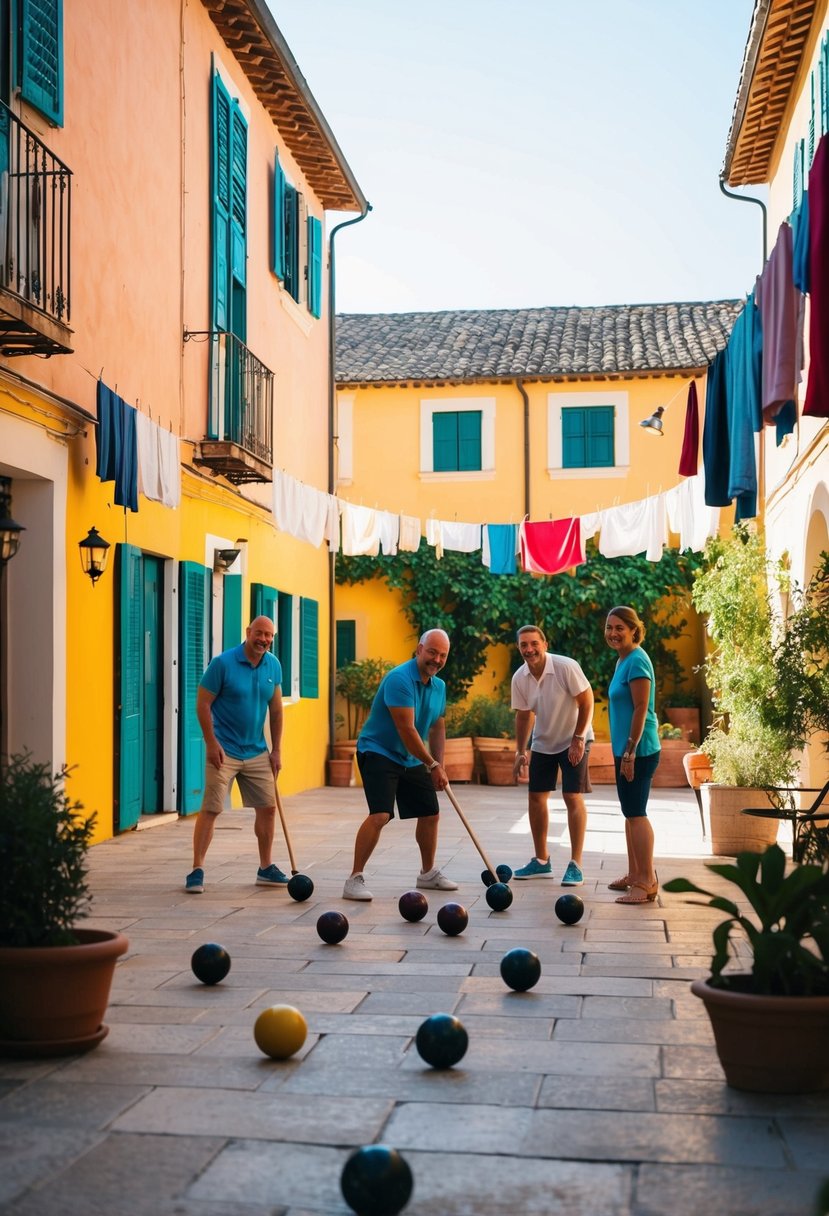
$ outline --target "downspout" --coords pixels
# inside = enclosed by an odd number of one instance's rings
[[[722,178],[719,178],[719,185],[721,192],[728,197],[737,200],[758,205],[762,211],[763,256],[762,264],[764,267],[767,259],[767,211],[765,203],[760,199],[750,196],[738,194],[727,189]]]
[[[524,508],[523,513],[524,517],[530,517],[530,435],[529,402],[528,395],[520,378],[516,378],[514,382],[523,399],[523,443],[524,461],[523,465],[524,481]]]
[[[335,491],[335,448],[338,437],[335,433],[336,409],[336,390],[335,367],[336,350],[335,261],[334,238],[341,229],[361,222],[372,209],[371,203],[365,202],[365,209],[359,216],[336,225],[329,234],[329,251],[328,298],[329,309],[328,428],[328,493],[333,495]],[[335,552],[331,549],[328,560],[328,602],[329,636],[328,670],[329,678],[328,705],[329,756],[333,755],[335,732],[336,635],[334,626]]]

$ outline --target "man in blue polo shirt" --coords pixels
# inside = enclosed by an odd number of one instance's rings
[[[283,720],[281,685],[282,674],[280,662],[270,651],[275,631],[271,619],[260,615],[247,627],[245,641],[213,658],[203,676],[197,693],[197,715],[206,745],[205,783],[202,807],[195,821],[193,840],[193,869],[186,879],[185,890],[189,893],[204,892],[204,859],[213,836],[216,820],[223,809],[230,784],[236,779],[245,805],[255,807],[254,829],[258,843],[260,864],[255,883],[270,886],[287,884],[288,878],[271,860],[275,823],[275,780],[281,768],[281,744]],[[263,730],[266,713],[269,719],[272,746],[269,753]]]
[[[436,792],[449,784],[443,765],[445,734],[446,685],[437,675],[447,660],[450,645],[448,635],[438,628],[422,635],[413,659],[392,669],[382,680],[357,742],[357,758],[369,810],[356,835],[353,872],[344,885],[343,898],[364,901],[374,898],[366,887],[363,871],[378,842],[383,828],[394,815],[395,801],[400,819],[417,818],[415,837],[420,850],[422,867],[416,881],[419,888],[454,891],[458,887],[435,866],[439,809]]]

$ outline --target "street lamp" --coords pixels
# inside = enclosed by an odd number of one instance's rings
[[[91,527],[86,537],[79,544],[80,556],[83,570],[90,578],[94,587],[98,579],[105,571],[107,562],[107,552],[110,547],[109,543],[101,537],[95,527]]]

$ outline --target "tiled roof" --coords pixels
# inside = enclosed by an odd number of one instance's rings
[[[524,378],[608,377],[628,374],[702,370],[726,344],[735,319],[743,307],[743,300],[585,307],[551,307],[510,310],[479,310],[388,314],[343,314],[337,317],[336,378],[341,385],[442,381],[476,381]]]

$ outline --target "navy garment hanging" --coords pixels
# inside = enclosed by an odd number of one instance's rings
[[[138,511],[138,472],[136,411],[100,380],[97,387],[98,410],[98,427],[96,433],[97,456],[96,473],[102,481],[115,481],[114,503],[134,511]]]
[[[705,477],[705,505],[713,507],[730,506],[731,499],[728,493],[729,449],[727,394],[727,348],[717,355],[708,370],[702,446]]]
[[[97,384],[98,425],[96,431],[96,473],[102,481],[115,480],[120,460],[121,428],[119,422],[119,412],[112,402],[119,400],[100,379]]]
[[[728,496],[737,500],[737,519],[753,518],[756,514],[757,480],[755,445],[755,433],[762,431],[763,425],[761,394],[762,374],[762,330],[760,314],[752,291],[747,298],[745,307],[735,323],[728,342],[727,404],[729,448]]]

